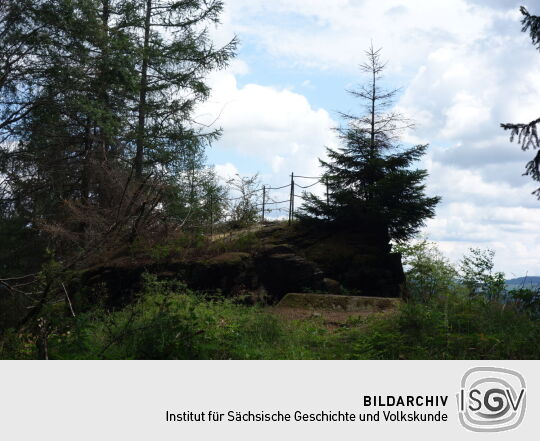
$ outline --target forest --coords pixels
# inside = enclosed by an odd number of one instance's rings
[[[365,49],[358,73],[361,85],[345,91],[357,104],[357,113],[339,112],[340,126],[335,128],[340,147],[327,149],[316,176],[291,176],[277,188],[264,183],[258,174],[221,179],[207,157],[208,149],[223,136],[219,118],[211,124],[198,120],[197,109],[211,97],[208,75],[229,68],[242,42],[236,37],[221,45],[213,40],[213,30],[219,28],[225,5],[221,0],[2,0],[0,8],[0,359],[540,359],[540,290],[535,277],[507,281],[504,273],[495,270],[493,249],[472,247],[458,262],[451,262],[436,244],[422,234],[427,221],[436,217],[441,197],[432,195],[427,186],[428,171],[419,165],[430,145],[405,143],[402,135],[416,124],[394,106],[401,89],[387,88],[383,76],[387,68],[385,53],[373,43]],[[536,154],[525,166],[525,174],[540,182],[540,140],[537,133],[539,119],[526,123],[503,123],[496,128],[519,148]],[[521,8],[522,30],[540,48],[540,18]]]

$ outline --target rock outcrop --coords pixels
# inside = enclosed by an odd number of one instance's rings
[[[404,276],[399,253],[390,253],[388,247],[378,247],[370,240],[343,232],[337,233],[325,233],[296,230],[282,226],[263,227],[257,234],[255,246],[248,250],[229,251],[198,258],[171,259],[160,263],[153,262],[105,265],[87,272],[82,283],[96,286],[105,284],[112,299],[111,304],[123,303],[142,288],[142,272],[149,272],[161,278],[180,279],[190,288],[231,297],[242,297],[251,302],[277,303],[288,293],[294,292],[307,293],[350,294],[361,296],[396,298],[403,296]]]

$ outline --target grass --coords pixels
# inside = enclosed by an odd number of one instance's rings
[[[201,234],[179,234],[174,239],[168,238],[166,242],[159,244],[143,244],[139,243],[133,246],[131,251],[133,257],[145,258],[151,262],[160,263],[166,263],[172,260],[190,260],[208,258],[221,254],[229,252],[251,252],[260,247],[261,242],[254,232],[250,231],[232,231],[221,234],[216,234],[214,240],[210,240]]]
[[[118,311],[94,310],[73,318],[50,319],[50,331],[47,338],[48,357],[52,359],[540,359],[540,321],[513,307],[479,299],[470,299],[457,295],[432,300],[427,303],[405,303],[395,312],[352,319],[337,329],[328,328],[321,317],[298,320],[285,320],[261,308],[245,306],[226,299],[212,299],[190,291],[180,282],[160,282],[148,275],[146,287],[136,302]],[[37,358],[37,340],[35,336],[6,331],[0,339],[0,358]]]
[[[427,303],[410,303],[402,305],[394,316],[372,316],[362,326],[349,328],[342,334],[341,345],[349,348],[346,358],[377,359],[540,359],[540,321],[534,319],[510,306],[484,300],[450,296],[442,299],[434,299]]]

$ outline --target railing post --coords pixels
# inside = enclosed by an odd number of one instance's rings
[[[291,176],[291,182],[290,186],[291,188],[290,197],[289,216],[289,224],[290,226],[294,217],[294,174],[292,171]]]
[[[290,194],[289,204],[288,221],[288,225],[291,225],[291,205],[292,201],[291,192]],[[292,179],[291,177],[291,182],[289,186],[292,188]]]
[[[263,193],[262,210],[262,220],[263,224],[265,220],[265,208],[266,192],[266,188],[264,184],[263,186]]]
[[[291,188],[292,200],[292,204],[291,202],[292,208],[292,214],[291,221],[295,220],[294,219],[294,215],[295,205],[294,206],[295,200],[295,188],[294,177],[294,173],[291,174],[292,180]]]

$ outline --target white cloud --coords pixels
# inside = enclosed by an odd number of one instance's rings
[[[467,202],[457,202],[444,205],[435,219],[429,221],[428,230],[430,238],[437,242],[449,257],[456,263],[472,247],[490,248],[496,250],[496,260],[497,268],[502,269],[510,275],[521,276],[527,272],[531,275],[538,274],[538,256],[540,252],[540,236],[530,233],[536,230],[536,226],[540,220],[540,210],[532,208],[476,206]]]
[[[217,176],[223,181],[227,181],[235,177],[239,172],[235,165],[231,164],[233,163],[227,162],[229,163],[219,164],[215,165],[214,168]]]
[[[252,160],[263,161],[278,177],[279,182],[285,180],[291,171],[300,174],[315,175],[320,173],[318,158],[325,156],[325,146],[336,147],[337,143],[335,135],[332,129],[336,124],[325,109],[314,109],[303,95],[284,89],[280,90],[255,84],[249,84],[239,88],[233,75],[229,73],[221,73],[213,77],[212,84],[214,92],[210,100],[199,109],[198,120],[207,123],[213,121],[219,115],[218,124],[223,128],[224,132],[217,148],[243,156],[246,162]]]
[[[522,153],[516,144],[510,144],[507,136],[498,125],[502,122],[526,122],[540,116],[540,57],[525,34],[520,33],[518,3],[511,0],[446,0],[440,3],[429,0],[309,0],[228,0],[224,36],[236,33],[277,69],[284,65],[311,68],[310,79],[301,85],[310,88],[317,72],[351,74],[351,83],[358,82],[357,67],[370,40],[384,48],[383,55],[388,61],[388,81],[405,87],[397,107],[417,121],[417,131],[405,135],[406,142],[429,142],[431,147],[424,163],[430,173],[428,192],[444,196],[436,218],[428,223],[427,231],[455,260],[470,246],[486,246],[496,249],[499,267],[509,272],[540,274],[540,236],[537,232],[540,204],[530,193],[536,187],[530,178],[521,176],[531,152]],[[262,161],[280,185],[290,171],[310,175],[321,173],[316,158],[324,155],[324,145],[334,147],[338,144],[331,128],[336,125],[326,110],[314,108],[304,96],[286,89],[277,89],[253,83],[239,88],[234,77],[250,72],[248,65],[238,61],[234,68],[213,78],[214,92],[211,101],[201,109],[209,122],[221,112],[219,123],[225,130],[218,148],[243,156],[246,161]]]
[[[451,40],[457,43],[473,40],[484,34],[494,15],[500,15],[505,12],[489,9],[473,7],[464,0],[447,0],[438,3],[431,0],[388,1],[372,0],[275,0],[271,2],[263,0],[228,0],[228,22],[245,38],[251,38],[258,42],[268,53],[279,59],[285,58],[289,62],[328,69],[345,69],[352,72],[362,60],[363,51],[371,39],[385,48],[385,56],[392,60],[392,69],[398,71],[403,67],[418,64],[427,54]]]
[[[481,124],[491,121],[491,111],[490,107],[477,97],[464,93],[457,93],[453,98],[451,106],[445,111],[446,117],[446,124],[441,132],[441,136],[445,138],[458,139],[476,129]]]
[[[524,165],[532,153],[522,153],[518,145],[509,143],[508,136],[500,127],[501,122],[528,121],[536,117],[540,110],[537,105],[540,100],[538,63],[531,63],[538,55],[524,36],[519,34],[519,26],[516,22],[513,38],[497,38],[495,32],[461,45],[451,44],[430,54],[407,88],[399,104],[400,109],[413,117],[420,115],[421,122],[413,140],[430,141],[432,146],[425,162],[430,170],[429,191],[443,196],[443,202],[437,211],[437,218],[428,223],[427,234],[440,243],[455,260],[473,245],[496,249],[499,268],[519,275],[527,271],[531,274],[540,273],[540,264],[538,256],[540,238],[535,225],[540,219],[540,205],[531,193],[536,186],[529,177],[523,177]]]
[[[272,162],[272,171],[276,174],[282,172],[284,161],[285,163],[285,158],[281,156],[277,155],[272,158],[271,164]]]

